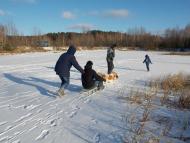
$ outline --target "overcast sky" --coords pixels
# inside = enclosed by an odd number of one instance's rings
[[[132,28],[139,27],[144,27],[148,31],[153,32],[157,32],[162,31],[167,28],[184,27],[188,24],[190,24],[190,0],[0,0],[0,24],[14,23],[18,30],[22,33],[26,35],[33,34],[34,31],[41,31],[42,33],[55,32],[67,32],[69,31],[80,32],[84,30],[95,30],[114,31],[118,31],[125,32]]]

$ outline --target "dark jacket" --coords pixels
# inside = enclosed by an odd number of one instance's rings
[[[55,70],[56,74],[57,74],[64,77],[70,77],[70,69],[72,66],[73,65],[76,69],[82,73],[84,73],[83,69],[81,68],[76,59],[74,55],[76,51],[76,48],[74,46],[70,46],[66,53],[63,53],[59,58],[55,66]]]
[[[86,65],[84,70],[85,72],[86,73],[82,74],[82,84],[85,89],[90,89],[94,87],[95,85],[95,81],[105,81],[102,77],[97,74],[95,70],[92,69],[92,67],[88,67]]]
[[[152,65],[152,63],[148,55],[146,55],[144,60],[143,63],[150,64],[151,63]]]
[[[112,48],[113,47],[109,47],[107,51],[107,57],[106,58],[108,62],[114,61],[113,60],[115,56],[115,51],[114,47]]]

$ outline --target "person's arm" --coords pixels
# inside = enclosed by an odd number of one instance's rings
[[[149,61],[152,65],[152,63],[150,59],[149,57]]]
[[[86,73],[84,71],[78,63],[75,57],[76,56],[73,56],[71,62],[74,67],[83,74],[84,73]]]
[[[115,49],[113,49],[113,57],[115,57]]]

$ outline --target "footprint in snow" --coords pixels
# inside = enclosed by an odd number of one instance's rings
[[[41,133],[35,140],[41,140],[45,138],[49,133],[49,130],[43,130]]]
[[[99,122],[95,119],[90,120],[93,122],[91,123],[97,124]]]
[[[74,110],[79,110],[81,108],[76,105],[74,108]]]
[[[32,110],[39,106],[40,105],[35,105],[31,104],[33,105],[27,105],[29,106],[25,105],[24,107],[25,108],[23,109]]]
[[[83,101],[85,102],[83,103],[88,103],[92,100],[89,99],[87,99]]]
[[[47,123],[48,124],[52,127],[57,125],[56,120],[57,119],[51,119],[53,120],[48,120]]]
[[[71,118],[77,114],[77,111],[72,111],[69,115],[70,119]]]
[[[68,117],[70,117],[71,118],[77,114],[77,111],[81,108],[76,105],[76,106],[71,108],[74,108],[70,111],[72,112],[65,112],[66,115],[67,113]]]

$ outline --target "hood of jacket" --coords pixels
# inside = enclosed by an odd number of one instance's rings
[[[76,47],[72,45],[68,47],[70,48],[67,50],[68,55],[69,54],[72,55],[74,55],[76,51]]]

